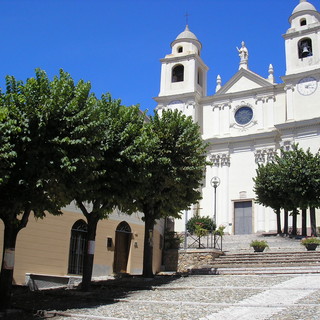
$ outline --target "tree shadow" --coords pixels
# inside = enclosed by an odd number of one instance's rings
[[[152,290],[163,285],[168,284],[180,278],[180,276],[176,275],[166,276],[168,275],[161,275],[151,279],[146,279],[139,276],[127,276],[122,278],[93,282],[89,292],[82,292],[80,286],[72,289],[62,288],[37,291],[30,291],[28,287],[22,286],[15,286],[13,291],[12,304],[12,308],[24,311],[24,316],[20,316],[19,319],[27,320],[32,319],[48,319],[48,317],[42,316],[40,311],[51,311],[56,310],[63,311],[71,309],[93,308],[99,306],[117,303],[119,299],[126,299],[130,293],[143,290]]]

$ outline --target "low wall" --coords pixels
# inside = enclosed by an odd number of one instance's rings
[[[223,254],[223,252],[213,249],[171,249],[165,251],[164,256],[164,261],[165,271],[174,271],[184,273],[194,269],[198,269],[205,268],[211,264],[216,258]]]

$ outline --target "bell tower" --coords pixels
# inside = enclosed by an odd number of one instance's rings
[[[160,60],[162,64],[161,73],[160,96],[172,95],[184,93],[196,92],[202,96],[206,95],[207,85],[207,72],[208,68],[204,63],[200,57],[202,45],[195,35],[195,34],[190,31],[187,24],[185,30],[181,33],[178,36],[171,44],[172,52]]]
[[[179,34],[175,40],[171,44],[171,53],[165,56],[161,61],[161,73],[160,90],[159,95],[154,99],[159,103],[156,109],[159,114],[162,110],[171,109],[178,109],[188,116],[192,116],[195,122],[199,119],[198,112],[198,101],[203,97],[207,95],[207,74],[208,68],[200,57],[201,53],[202,45],[195,35],[189,29],[187,24],[185,30]]]
[[[313,5],[306,0],[300,0],[300,2],[293,11],[289,19],[289,22],[291,26],[284,35],[286,52],[286,75],[294,74],[315,69],[320,67],[320,39],[319,35],[320,29],[320,14]]]

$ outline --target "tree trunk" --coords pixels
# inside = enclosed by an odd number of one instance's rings
[[[92,213],[87,216],[88,227],[86,244],[85,248],[85,251],[83,263],[83,272],[82,277],[81,290],[86,292],[90,290],[94,259],[95,243],[97,225],[99,220],[99,217],[95,215],[91,215]]]
[[[307,236],[307,211],[306,209],[302,209],[302,218],[301,216],[302,226],[301,235],[303,236]]]
[[[293,222],[292,227],[292,232],[291,234],[295,236],[296,234],[297,236],[297,213],[298,212],[294,211],[292,213]]]
[[[287,235],[288,235],[288,210],[285,210],[284,213],[284,234]]]
[[[282,233],[281,224],[281,220],[280,209],[277,209],[276,213],[277,215],[277,234],[281,234]]]
[[[143,266],[143,277],[148,278],[152,278],[154,277],[153,270],[153,233],[155,221],[152,212],[144,212],[145,222],[145,226],[144,245]]]
[[[29,205],[27,205],[23,214],[21,220],[16,219],[15,213],[11,215],[9,213],[5,222],[3,219],[4,225],[3,250],[1,270],[0,277],[0,310],[4,310],[11,307],[12,286],[13,280],[14,266],[15,254],[16,242],[17,236],[20,230],[26,227],[27,225],[31,210]]]
[[[5,223],[4,234],[3,252],[0,279],[0,310],[4,310],[10,308],[11,306],[12,285],[13,281],[14,264],[16,241],[17,235],[20,229],[11,222],[7,222],[9,223]]]
[[[310,207],[310,215],[311,231],[311,236],[317,236],[316,219],[315,209],[314,207]]]

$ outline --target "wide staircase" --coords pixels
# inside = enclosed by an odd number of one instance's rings
[[[229,236],[227,235],[223,237],[223,255],[213,261],[210,267],[213,274],[245,275],[252,274],[301,274],[320,273],[320,250],[318,246],[318,251],[307,251],[300,243],[300,239],[297,239],[285,237],[257,235]],[[250,242],[255,239],[262,240],[266,240],[270,247],[262,253],[255,253],[250,246]]]
[[[304,252],[276,252],[254,253],[243,253],[239,254],[233,253],[227,253],[215,259],[211,266],[211,272],[215,274],[225,275],[227,274],[231,275],[252,274],[291,274],[320,273],[320,252],[314,251],[306,251]]]

